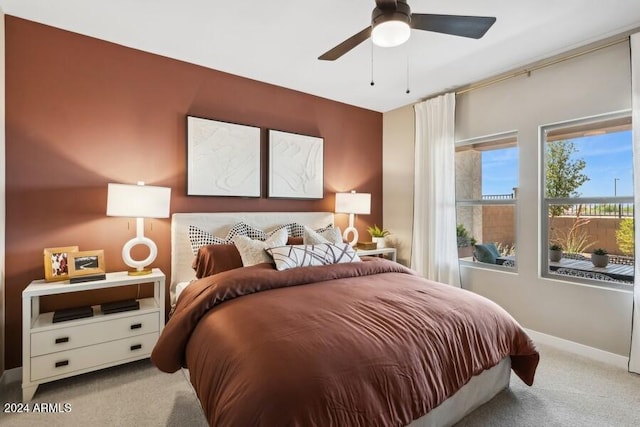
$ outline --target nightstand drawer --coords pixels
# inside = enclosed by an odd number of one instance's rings
[[[119,318],[113,318],[108,315],[102,316],[101,321],[83,325],[64,327],[63,322],[60,323],[60,328],[31,334],[31,353],[32,357],[91,345],[159,331],[159,312]]]
[[[149,356],[158,338],[159,332],[142,335],[90,346],[35,357],[31,358],[31,382],[90,368],[96,369],[103,365],[105,367],[113,365],[120,361],[140,359]]]

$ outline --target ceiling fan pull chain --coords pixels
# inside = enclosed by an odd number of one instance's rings
[[[374,80],[373,74],[374,72],[374,45],[372,41],[371,43],[371,80],[370,85],[373,86],[375,85]]]
[[[406,94],[408,94],[410,93],[409,74],[409,54],[407,49],[406,62]]]

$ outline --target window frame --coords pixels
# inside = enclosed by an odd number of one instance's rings
[[[633,110],[627,109],[582,118],[563,121],[539,126],[539,154],[540,164],[538,169],[540,174],[539,179],[540,208],[539,253],[540,257],[539,268],[540,277],[547,279],[593,286],[600,288],[627,290],[633,289],[635,282],[631,284],[605,281],[594,279],[554,274],[549,271],[548,243],[549,239],[549,208],[553,205],[606,204],[634,203],[634,196],[613,196],[609,197],[601,196],[596,197],[558,198],[546,198],[546,154],[547,134],[562,129],[569,131],[578,128],[584,128],[584,133],[603,128],[594,125],[627,118],[631,119]],[[569,140],[579,138],[580,136],[570,132],[569,135],[576,135],[565,138]],[[634,205],[634,223],[636,220],[636,210]]]
[[[458,207],[512,206],[514,210],[514,241],[516,245],[515,264],[513,267],[458,259],[459,265],[474,267],[484,269],[513,273],[517,273],[519,264],[518,259],[518,252],[517,248],[519,223],[518,202],[517,193],[515,189],[513,198],[487,199],[459,199],[456,194],[455,202],[456,212]],[[506,147],[512,145],[518,148],[518,188],[520,177],[520,153],[518,135],[518,130],[511,130],[492,134],[455,141],[455,149],[468,146],[490,146],[494,145],[499,148],[500,144]]]

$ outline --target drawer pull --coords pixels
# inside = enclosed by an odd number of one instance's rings
[[[61,338],[56,338],[55,340],[55,344],[65,343],[69,342],[69,337],[63,337]]]
[[[131,351],[137,350],[142,348],[142,344],[135,344],[137,345],[132,345],[130,348]]]
[[[140,323],[135,323],[137,324],[132,324],[130,327],[131,330],[138,329],[142,328],[142,324]]]
[[[55,363],[55,366],[56,368],[65,366],[69,365],[69,361],[67,360],[63,360],[65,361],[60,361]]]

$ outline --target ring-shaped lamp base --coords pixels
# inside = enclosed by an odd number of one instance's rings
[[[350,226],[345,229],[343,233],[343,237],[352,247],[355,246],[358,240],[359,234],[356,228],[352,226]],[[352,234],[353,236],[351,240],[349,240],[349,234]]]
[[[143,236],[136,236],[124,244],[122,251],[122,256],[125,264],[134,269],[133,271],[129,271],[129,275],[144,275],[152,273],[152,268],[144,268],[150,264],[157,258],[157,245],[150,239]],[[149,255],[144,260],[134,260],[131,255],[131,249],[138,245],[146,245],[149,249]]]

